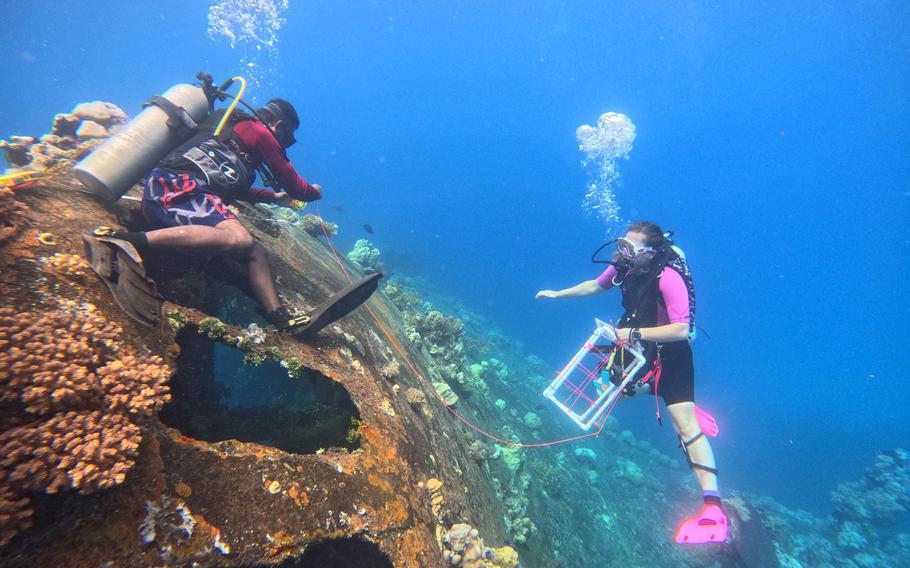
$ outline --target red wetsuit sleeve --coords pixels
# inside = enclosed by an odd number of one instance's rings
[[[685,283],[682,277],[677,271],[670,267],[665,267],[659,281],[659,287],[665,303],[667,319],[669,323],[690,323],[690,316],[689,293]]]
[[[287,158],[283,149],[272,134],[265,126],[256,121],[249,120],[240,122],[234,126],[234,132],[247,149],[265,163],[281,184],[283,190],[295,199],[308,202],[317,200],[322,197],[322,192],[299,176],[293,166]],[[252,190],[257,193],[268,190]]]
[[[273,203],[275,200],[275,192],[267,189],[263,189],[251,187],[239,192],[235,198],[251,203]]]

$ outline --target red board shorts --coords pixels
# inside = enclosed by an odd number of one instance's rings
[[[185,173],[178,173],[162,168],[156,168],[150,174],[146,182],[142,204],[142,211],[147,220],[157,228],[192,225],[215,226],[226,220],[236,219],[235,215],[230,211],[219,196],[206,192],[206,185],[204,181]]]

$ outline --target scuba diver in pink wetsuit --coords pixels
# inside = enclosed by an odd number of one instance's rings
[[[704,505],[698,514],[683,521],[676,533],[676,542],[690,544],[725,541],[728,533],[728,523],[718,490],[716,462],[710,443],[699,423],[694,402],[694,366],[690,342],[694,337],[695,295],[691,275],[682,253],[656,223],[638,221],[629,226],[624,237],[617,239],[617,249],[609,266],[599,277],[559,291],[543,290],[536,294],[537,299],[575,298],[597,295],[615,286],[620,286],[625,313],[617,324],[616,334],[619,341],[641,343],[651,368],[656,364],[660,365],[659,379],[651,385],[652,393],[663,398],[686,457],[703,491]]]

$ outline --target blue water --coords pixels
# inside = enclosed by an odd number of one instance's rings
[[[906,102],[910,96],[910,5],[905,2],[761,3],[602,2],[530,3],[291,2],[273,64],[264,59],[260,84],[250,94],[257,103],[279,95],[296,103],[303,121],[290,157],[304,176],[326,188],[321,210],[342,227],[337,244],[346,251],[371,223],[375,245],[439,289],[484,313],[554,367],[566,360],[592,329],[592,317],[618,317],[618,296],[545,303],[533,299],[537,289],[565,287],[598,275],[589,253],[616,231],[580,207],[588,177],[573,133],[606,111],[623,112],[639,130],[630,159],[619,163],[624,183],[617,196],[623,219],[646,218],[673,229],[694,271],[700,325],[707,331],[695,342],[698,400],[715,413],[724,431],[716,443],[722,485],[768,494],[787,504],[824,512],[836,483],[858,477],[876,452],[910,440],[907,330],[910,286],[910,120]],[[44,133],[52,115],[85,100],[110,100],[134,115],[146,98],[204,69],[220,78],[245,72],[240,63],[244,50],[206,36],[206,3],[165,0],[150,4],[105,1],[65,3],[37,0],[25,3],[2,2],[0,136]],[[673,452],[674,436],[654,426],[647,404],[622,413],[638,434]]]

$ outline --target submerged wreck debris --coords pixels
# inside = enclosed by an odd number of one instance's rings
[[[392,358],[392,341],[420,376],[432,376],[435,362],[420,346],[409,344],[398,309],[380,294],[369,300],[381,326],[364,310],[355,310],[306,342],[264,326],[235,266],[195,256],[142,257],[165,302],[166,325],[144,329],[128,318],[82,262],[82,232],[99,225],[143,230],[136,201],[105,204],[82,193],[69,168],[127,118],[117,107],[102,103],[79,107],[55,120],[53,131],[45,136],[15,138],[3,145],[12,166],[36,172],[27,186],[5,187],[0,194],[0,418],[0,546],[4,566],[194,566],[257,565],[349,557],[351,551],[379,566],[438,566],[444,562],[432,501],[411,496],[411,489],[429,477],[473,487],[447,495],[444,514],[474,519],[486,534],[503,535],[494,492],[478,471],[463,471],[469,443],[454,422],[423,412],[404,412],[389,383],[420,392],[419,380]],[[308,311],[348,283],[330,250],[295,227],[277,238],[268,229],[273,210],[237,203],[237,216],[267,249],[281,298]],[[368,265],[378,259],[378,251],[360,259]]]
[[[596,541],[598,555],[617,565],[703,566],[706,561],[723,565],[836,565],[845,558],[856,565],[907,565],[908,537],[899,520],[908,505],[908,457],[903,449],[884,453],[862,479],[838,487],[830,520],[791,510],[770,500],[739,494],[730,500],[732,543],[709,550],[683,551],[672,545],[672,519],[682,516],[676,504],[691,502],[691,483],[680,465],[612,420],[588,453],[577,446],[522,448],[511,443],[578,435],[541,406],[539,386],[546,366],[481,315],[438,299],[402,276],[368,301],[372,312],[356,309],[307,342],[277,332],[260,319],[235,265],[205,258],[175,255],[143,258],[166,301],[167,325],[146,329],[128,318],[80,261],[82,232],[98,224],[142,230],[134,201],[106,205],[81,193],[68,168],[105,135],[87,119],[110,132],[124,116],[103,105],[111,117],[73,113],[57,120],[50,136],[14,139],[5,145],[11,163],[39,173],[28,185],[0,189],[0,502],[0,556],[5,566],[189,566],[340,565],[338,558],[365,560],[372,566],[517,567],[516,550],[537,567],[583,565]],[[237,203],[236,215],[268,252],[281,298],[306,312],[348,284],[331,250],[296,226],[275,236],[270,209]],[[498,438],[478,440],[458,418]],[[623,538],[603,539],[603,532],[618,527]]]

